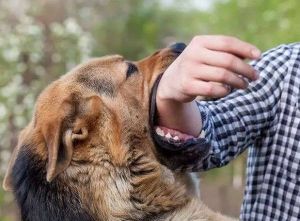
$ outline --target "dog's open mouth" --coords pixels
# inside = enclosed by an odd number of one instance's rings
[[[175,144],[186,143],[191,141],[192,142],[196,141],[197,139],[201,137],[203,138],[203,134],[202,134],[198,137],[197,138],[191,135],[187,134],[184,133],[177,130],[165,127],[158,124],[157,119],[158,119],[156,107],[156,94],[158,85],[162,75],[160,75],[156,80],[156,81],[153,86],[150,97],[149,108],[149,116],[150,120],[149,125],[150,123],[150,128],[152,128],[152,134],[157,142],[158,141],[160,140],[164,141],[164,144],[169,143]]]
[[[192,136],[181,132],[177,130],[172,129],[161,126],[155,126],[155,128],[154,128],[157,135],[161,136],[160,137],[165,139],[169,141],[178,142],[184,142],[190,139],[194,139],[196,138]]]
[[[156,94],[158,86],[159,83],[162,76],[162,73],[156,80],[154,84],[151,92],[149,105],[150,105],[149,109],[150,119],[150,126],[154,132],[153,131],[153,135],[157,137],[159,140],[163,140],[163,141],[175,144],[184,143],[188,141],[194,141],[198,139],[193,136],[188,134],[184,133],[174,129],[169,128],[159,125],[157,121],[158,117],[156,107]],[[202,134],[199,136],[202,137]]]

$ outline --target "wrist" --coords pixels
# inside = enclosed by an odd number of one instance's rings
[[[184,103],[171,99],[162,99],[157,97],[157,101],[156,101],[158,116],[158,125],[177,130],[183,133],[191,135],[195,137],[198,137],[202,129],[201,116],[195,101],[188,102]]]

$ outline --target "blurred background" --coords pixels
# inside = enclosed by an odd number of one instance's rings
[[[299,41],[300,29],[300,0],[294,0],[186,0],[63,0],[0,0],[0,139],[0,180],[1,184],[10,154],[16,144],[18,132],[30,119],[36,96],[47,84],[79,63],[89,58],[110,54],[121,54],[130,60],[141,58],[157,49],[178,41],[189,42],[194,35],[201,34],[223,34],[232,35],[255,44],[262,50],[284,43]],[[238,216],[242,198],[245,175],[246,153],[224,168],[201,173],[201,191],[202,199],[212,208],[233,216]],[[18,220],[18,212],[15,207],[13,198],[10,193],[6,193],[0,187],[0,221],[11,221]]]

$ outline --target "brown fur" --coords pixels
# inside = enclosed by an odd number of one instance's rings
[[[81,207],[96,220],[194,220],[232,220],[226,217],[216,214],[208,209],[197,199],[188,194],[186,186],[176,178],[176,174],[158,162],[153,142],[151,138],[148,120],[149,96],[152,87],[158,75],[162,73],[177,56],[169,49],[164,49],[138,62],[133,62],[137,69],[129,69],[129,63],[120,56],[111,56],[94,59],[77,67],[51,84],[42,92],[37,101],[33,119],[20,135],[18,145],[13,154],[4,183],[6,189],[16,189],[14,167],[18,162],[18,156],[21,151],[34,155],[41,162],[45,162],[45,173],[45,178],[49,184],[56,182],[62,188],[69,188],[77,194]]]

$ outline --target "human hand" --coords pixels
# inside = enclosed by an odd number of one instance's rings
[[[163,75],[158,88],[157,97],[158,100],[172,100],[180,102],[186,102],[194,100],[196,96],[204,96],[210,98],[214,98],[223,97],[230,93],[231,88],[244,89],[249,85],[247,79],[251,81],[257,79],[258,77],[254,69],[242,60],[247,59],[257,59],[260,55],[260,51],[254,46],[250,44],[233,37],[221,36],[195,36],[192,40],[181,54],[170,66]]]
[[[159,125],[170,128],[195,136],[199,135],[202,127],[200,114],[194,100],[197,96],[203,96],[209,98],[218,98],[223,97],[230,93],[232,88],[241,89],[247,88],[248,84],[248,80],[251,81],[258,79],[256,71],[248,64],[243,61],[245,59],[257,59],[260,55],[260,51],[254,46],[248,43],[233,37],[221,36],[195,36],[185,49],[173,63],[169,67],[165,72],[162,77],[158,87],[156,98],[157,107],[159,119]]]

